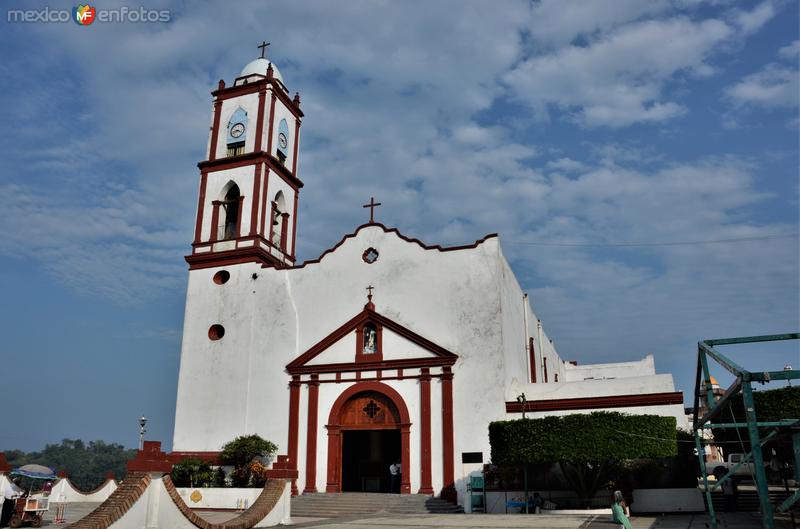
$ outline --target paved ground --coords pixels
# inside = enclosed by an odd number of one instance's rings
[[[92,502],[77,502],[66,504],[65,515],[67,523],[61,524],[54,523],[54,520],[56,512],[56,503],[51,504],[51,509],[44,515],[44,526],[50,526],[57,527],[67,525],[76,522],[88,514],[100,505],[100,503]]]
[[[491,514],[429,514],[425,515],[402,515],[323,519],[297,517],[293,519],[294,527],[301,529],[316,527],[327,529],[437,529],[498,529],[502,528],[513,529],[521,528],[538,529],[615,529],[619,527],[611,522],[608,516]],[[686,515],[632,517],[634,529],[705,529],[710,526],[708,515]],[[720,529],[756,529],[761,526],[760,519],[756,513],[720,514]],[[66,509],[66,518],[69,523],[75,522],[97,507],[99,503],[69,503]],[[221,523],[235,517],[239,513],[223,511],[196,511],[204,518],[214,523]],[[791,529],[791,521],[787,516],[776,520],[776,529]],[[55,509],[45,515],[45,526],[56,527],[65,525],[53,523]]]
[[[332,519],[302,522],[295,520],[298,528],[320,527],[326,529],[366,529],[370,528],[387,529],[498,529],[502,528],[513,529],[521,528],[538,529],[616,529],[620,526],[612,523],[609,516],[548,515],[494,515],[430,514],[384,517],[372,517],[352,519]],[[632,522],[635,529],[704,529],[711,526],[706,515],[671,515],[662,517],[633,517]],[[748,513],[731,515],[721,515],[719,529],[757,529],[760,525],[760,518]],[[790,529],[791,520],[776,520],[776,527],[782,529]]]

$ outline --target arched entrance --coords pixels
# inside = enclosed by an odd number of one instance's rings
[[[326,492],[360,491],[369,492],[386,492],[390,491],[389,464],[399,459],[402,469],[399,493],[410,494],[410,452],[409,441],[411,425],[407,408],[401,396],[393,388],[378,382],[363,382],[351,386],[341,394],[332,407],[326,427],[328,431],[328,467]]]

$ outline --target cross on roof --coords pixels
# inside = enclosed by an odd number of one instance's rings
[[[370,285],[365,289],[368,290],[368,300],[371,301],[372,297],[372,292],[374,288],[372,285]]]
[[[266,49],[271,43],[265,42],[267,41],[262,41],[262,43],[258,46],[257,47],[261,49],[261,58],[265,58]]]
[[[379,202],[376,203],[374,200],[374,197],[371,197],[370,202],[369,204],[366,204],[361,207],[366,208],[370,208],[370,224],[374,223],[374,208],[378,206],[383,205]]]

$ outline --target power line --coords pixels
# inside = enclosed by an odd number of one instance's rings
[[[659,242],[641,243],[565,243],[545,242],[523,241],[504,241],[504,244],[517,245],[540,246],[567,247],[646,247],[669,246],[681,246],[715,244],[756,241],[778,239],[797,238],[800,234],[794,233],[795,234],[775,235],[722,239],[691,241]]]

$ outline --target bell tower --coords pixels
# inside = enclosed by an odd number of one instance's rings
[[[278,267],[290,266],[294,263],[299,189],[304,185],[297,177],[299,133],[303,116],[298,92],[291,97],[279,71],[265,56],[267,42],[260,44],[261,56],[246,65],[230,87],[222,79],[213,93],[212,121],[206,159],[198,164],[200,171],[200,189],[192,253],[185,258],[192,270],[248,262],[258,262]]]

